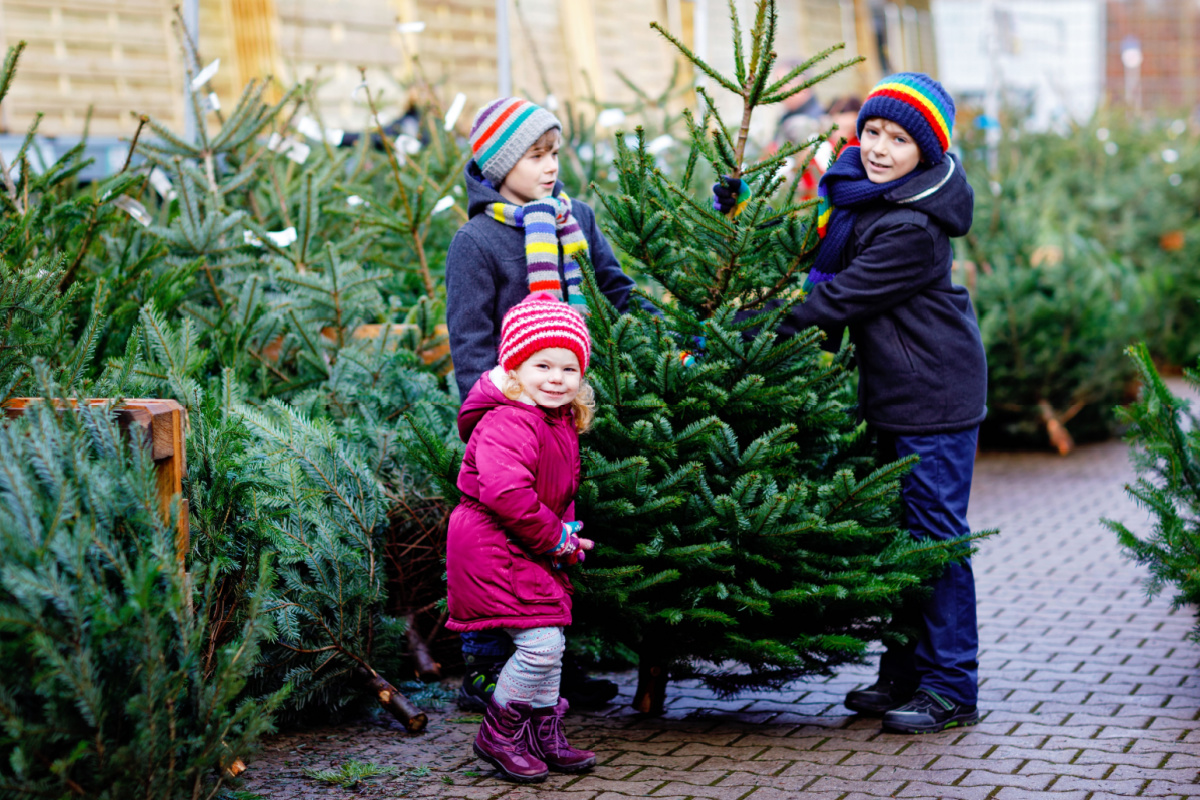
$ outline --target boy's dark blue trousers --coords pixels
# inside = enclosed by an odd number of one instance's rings
[[[488,660],[496,659],[501,660],[507,659],[512,649],[511,638],[501,630],[483,630],[481,631],[465,631],[460,634],[462,653],[469,664],[479,659]]]
[[[978,705],[978,639],[975,586],[971,565],[968,560],[950,565],[932,585],[932,595],[902,610],[902,622],[918,631],[916,639],[903,646],[889,645],[881,660],[879,677],[934,691],[950,702],[972,706]],[[977,444],[978,426],[964,431],[923,435],[905,435],[880,432],[878,437],[882,458],[903,458],[916,453],[921,461],[900,481],[905,526],[919,539],[943,540],[968,533],[967,511]]]

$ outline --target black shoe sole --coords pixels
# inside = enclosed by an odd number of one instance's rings
[[[465,711],[470,711],[478,713],[482,713],[486,712],[487,705],[486,701],[480,699],[474,695],[467,692],[460,687],[456,700],[456,704],[459,709]]]
[[[867,705],[850,701],[843,701],[844,706],[854,712],[861,715],[873,717],[881,717],[888,712],[902,706],[907,700],[901,702],[897,702],[884,706]]]
[[[907,734],[925,734],[941,732],[952,728],[972,726],[980,722],[980,717],[977,712],[973,714],[955,718],[933,725],[906,724],[902,722],[890,722],[884,719],[882,726],[884,731]]]
[[[594,760],[589,763],[572,767],[561,767],[548,764],[548,768],[552,771],[565,774],[576,774],[586,772],[592,770],[595,766],[596,762]]]
[[[488,755],[481,750],[478,745],[473,743],[473,750],[476,756],[496,769],[504,779],[515,783],[524,784],[540,783],[545,781],[550,771],[533,776],[525,776],[512,773],[505,769],[499,761]]]

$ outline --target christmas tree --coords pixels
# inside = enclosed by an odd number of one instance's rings
[[[1119,521],[1106,519],[1103,523],[1117,535],[1123,549],[1139,563],[1148,566],[1151,575],[1146,582],[1147,595],[1155,596],[1174,584],[1173,606],[1177,608],[1200,603],[1200,496],[1200,419],[1187,401],[1174,395],[1157,372],[1147,347],[1143,343],[1129,350],[1142,382],[1143,389],[1138,401],[1118,411],[1123,422],[1129,425],[1128,435],[1138,479],[1125,487],[1128,494],[1152,515],[1153,525],[1149,535],[1138,535]],[[1184,378],[1193,390],[1200,387],[1200,369],[1184,369]],[[1189,637],[1200,643],[1200,624],[1199,620]]]
[[[942,547],[915,541],[898,524],[898,481],[910,463],[877,463],[864,427],[857,423],[847,377],[848,347],[832,357],[823,351],[824,335],[814,328],[789,338],[775,332],[789,304],[803,300],[802,285],[817,239],[811,203],[767,202],[782,185],[781,169],[800,149],[791,146],[762,161],[743,165],[751,115],[848,65],[840,64],[803,78],[833,51],[823,52],[775,80],[776,5],[770,0],[759,0],[747,50],[733,4],[734,75],[722,75],[663,29],[658,30],[712,81],[742,99],[741,123],[730,128],[706,89],[697,90],[706,110],[699,122],[688,114],[691,152],[678,181],[660,170],[640,131],[632,148],[618,140],[619,191],[601,192],[610,240],[667,292],[659,315],[618,315],[592,285],[589,292],[594,353],[589,375],[599,404],[595,430],[584,439],[585,478],[578,511],[599,544],[580,577],[575,612],[579,631],[618,652],[637,654],[641,678],[634,706],[643,711],[661,710],[668,678],[699,676],[719,692],[774,685],[865,659],[872,641],[906,636],[891,623],[894,610],[947,562],[970,549],[963,541]],[[700,163],[746,181],[755,193],[737,218],[713,211],[706,186],[694,186]]]

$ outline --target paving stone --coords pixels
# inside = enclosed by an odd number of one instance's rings
[[[1147,518],[1119,489],[1132,475],[1123,443],[1082,446],[1067,460],[1041,453],[987,453],[978,460],[970,513],[973,528],[1000,527],[1003,535],[984,543],[974,560],[979,596],[982,723],[922,738],[880,733],[878,721],[850,715],[841,703],[846,692],[874,681],[875,662],[773,691],[757,690],[729,700],[718,700],[697,680],[673,683],[667,713],[653,718],[628,709],[637,676],[630,672],[611,673],[620,686],[619,704],[599,711],[572,711],[565,728],[575,743],[596,748],[602,764],[582,777],[555,775],[538,786],[518,787],[501,781],[469,751],[475,725],[449,722],[462,712],[434,710],[427,733],[409,737],[393,723],[376,719],[272,737],[250,763],[246,788],[270,800],[347,800],[357,794],[326,789],[299,775],[302,765],[339,763],[350,758],[402,765],[428,764],[429,778],[380,780],[363,796],[492,800],[626,800],[633,797],[756,800],[870,800],[883,797],[1018,800],[1106,800],[1137,795],[1164,798],[1200,797],[1200,647],[1188,639],[1195,619],[1189,609],[1172,610],[1168,598],[1145,598],[1141,585],[1146,572],[1126,559],[1098,517],[1118,518],[1137,529]]]
[[[1031,791],[1042,791],[1054,781],[1056,775],[1016,774],[995,772],[985,769],[969,770],[956,785],[963,786],[1006,787],[1014,787],[1021,788]]]
[[[892,793],[892,797],[909,798],[944,798],[948,800],[984,800],[992,795],[993,787],[979,786],[959,786],[934,784],[914,781],[905,785],[902,790]]]

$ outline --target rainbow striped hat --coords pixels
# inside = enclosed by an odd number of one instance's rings
[[[955,104],[943,85],[924,73],[896,73],[883,79],[868,95],[858,115],[857,129],[860,139],[866,120],[874,118],[882,118],[899,124],[915,139],[925,160],[934,165],[941,163],[951,143],[955,112]]]
[[[561,123],[552,113],[533,103],[518,97],[507,97],[493,100],[478,111],[469,136],[469,140],[475,160],[484,176],[498,187],[529,148],[546,132],[555,128],[562,129]]]

